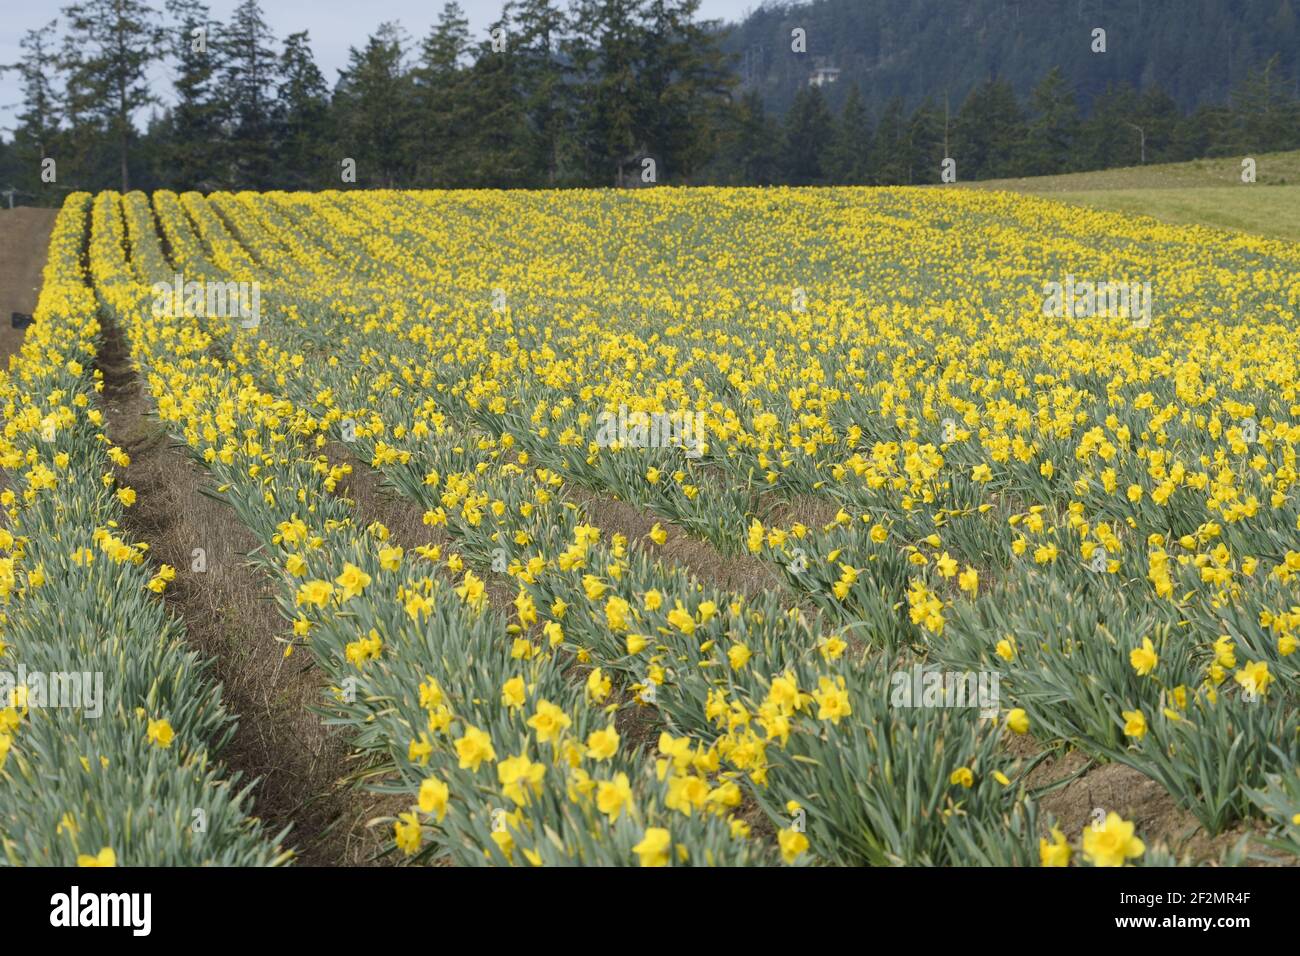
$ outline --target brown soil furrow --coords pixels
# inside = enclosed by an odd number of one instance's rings
[[[384,484],[382,474],[357,457],[346,444],[332,442],[326,450],[331,461],[350,466],[351,471],[340,483],[338,492],[353,501],[358,518],[363,526],[377,519],[388,529],[391,539],[408,551],[419,545],[439,545],[445,554],[456,551],[455,544],[444,531],[432,529],[424,525],[422,507]],[[514,582],[508,575],[474,569],[484,581],[489,605],[508,616],[513,609],[512,602],[517,592]]]
[[[233,769],[258,782],[254,790],[255,812],[275,830],[293,824],[286,843],[296,848],[296,860],[303,865],[366,865],[381,853],[388,834],[368,824],[373,818],[394,812],[390,800],[361,789],[360,778],[370,769],[350,750],[344,732],[324,725],[316,710],[326,690],[321,674],[302,651],[283,656],[288,628],[276,608],[274,584],[246,557],[258,544],[229,507],[203,493],[209,478],[150,414],[150,404],[133,371],[118,329],[108,328],[101,353],[106,382],[103,398],[109,437],[132,457],[123,482],[137,491],[136,504],[125,512],[126,529],[133,540],[148,542],[153,563],[175,566],[177,573],[165,596],[169,606],[185,623],[191,643],[210,659],[228,707],[240,717],[236,735],[220,756]],[[206,571],[193,570],[201,548]]]
[[[1048,837],[1047,817],[1051,817],[1058,828],[1073,842],[1101,815],[1113,812],[1136,824],[1136,833],[1149,846],[1162,844],[1181,857],[1185,855],[1194,861],[1213,863],[1236,845],[1243,836],[1257,837],[1269,829],[1265,821],[1255,820],[1240,822],[1216,836],[1210,836],[1190,812],[1179,807],[1171,794],[1160,784],[1126,765],[1115,763],[1093,764],[1083,752],[1063,747],[1036,764],[1025,780],[1031,791],[1039,791],[1040,831]],[[1006,744],[1009,753],[1029,760],[1042,754],[1041,744],[1029,737],[1011,737]],[[1269,858],[1282,858],[1252,838],[1248,850],[1261,858],[1250,862],[1262,863]]]
[[[751,596],[766,590],[783,590],[786,586],[769,563],[748,554],[724,555],[708,541],[690,534],[672,522],[631,504],[585,488],[571,485],[566,488],[566,497],[581,507],[588,520],[603,532],[606,540],[614,534],[623,534],[630,541],[639,541],[668,566],[680,567],[691,573],[703,584]],[[654,545],[647,537],[656,522],[668,535],[663,545]]]

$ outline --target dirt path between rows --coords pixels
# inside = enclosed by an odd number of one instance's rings
[[[130,363],[120,330],[109,326],[100,350],[99,365],[106,379],[102,401],[107,417],[107,434],[131,456],[124,482],[137,492],[136,504],[126,512],[125,525],[132,539],[149,542],[151,562],[176,567],[177,575],[165,594],[169,606],[185,623],[190,644],[211,660],[227,706],[238,715],[237,732],[220,758],[246,781],[255,779],[254,812],[276,831],[292,824],[287,840],[301,865],[356,866],[379,862],[387,832],[370,822],[391,809],[384,800],[361,789],[369,768],[352,753],[344,731],[325,726],[316,710],[326,692],[325,682],[307,652],[283,656],[288,628],[275,605],[275,585],[247,558],[258,543],[227,506],[202,492],[211,485],[207,476],[150,413],[150,404]]]

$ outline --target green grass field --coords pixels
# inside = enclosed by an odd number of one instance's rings
[[[1002,190],[1043,195],[1067,202],[1121,212],[1144,215],[1176,224],[1197,224],[1242,231],[1290,241],[1300,241],[1300,151],[1258,155],[1255,184],[1241,183],[1241,156],[1051,176],[982,181],[964,184],[969,188]]]
[[[1064,192],[1054,195],[1063,201],[1121,212],[1146,215],[1176,224],[1200,224],[1251,233],[1300,243],[1300,185],[1251,186],[1174,189],[1135,189]]]

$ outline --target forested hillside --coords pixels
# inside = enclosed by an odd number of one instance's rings
[[[928,97],[959,103],[976,85],[994,75],[1006,79],[1022,97],[1053,67],[1059,67],[1085,109],[1110,86],[1161,87],[1183,111],[1225,100],[1230,90],[1276,53],[1295,94],[1300,33],[1295,0],[909,0],[816,0],[810,3],[766,3],[728,32],[722,48],[736,56],[743,82],[760,93],[768,109],[784,112],[817,63],[842,69],[841,82],[827,89],[833,106],[838,106],[853,83],[861,88],[867,109],[877,113],[895,95],[910,109]],[[806,30],[807,57],[791,56],[791,30]],[[1106,53],[1092,52],[1092,29],[1106,29]]]

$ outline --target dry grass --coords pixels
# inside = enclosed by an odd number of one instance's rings
[[[1147,216],[1177,225],[1203,225],[1300,243],[1300,185],[1262,187],[1238,185],[1234,187],[1219,187],[1182,190],[1146,189],[1054,193],[1050,197],[1065,202],[1134,215]]]

